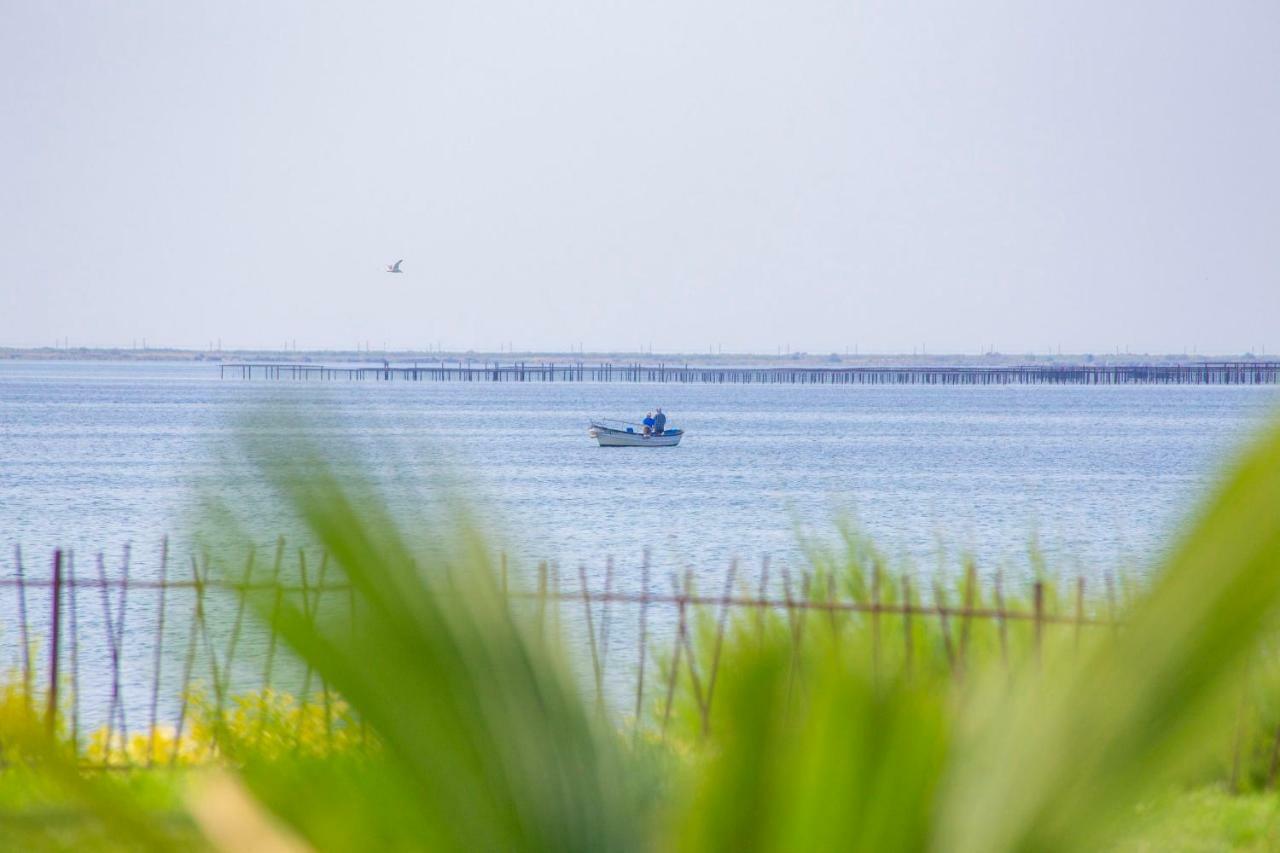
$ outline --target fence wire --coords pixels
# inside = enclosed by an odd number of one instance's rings
[[[357,591],[337,577],[325,555],[311,562],[302,550],[287,557],[281,544],[267,565],[256,565],[252,551],[239,577],[213,572],[206,556],[175,560],[165,539],[156,562],[140,573],[127,546],[115,560],[96,553],[87,567],[70,552],[56,551],[34,572],[20,549],[15,549],[12,574],[0,578],[0,661],[10,681],[54,730],[71,742],[85,766],[113,769],[204,761],[217,753],[211,745],[192,745],[193,726],[224,726],[239,713],[263,737],[267,719],[292,721],[298,743],[310,736],[331,747],[338,740],[366,742],[367,728],[322,678],[283,648],[271,623],[285,602],[300,606],[307,619],[336,606],[355,612]],[[798,651],[810,620],[839,636],[837,620],[858,617],[865,630],[848,641],[865,644],[877,667],[891,655],[908,671],[932,658],[961,678],[970,655],[975,625],[994,627],[1001,657],[1009,664],[1010,630],[1018,625],[1037,656],[1052,626],[1075,632],[1119,625],[1114,585],[1108,580],[1104,595],[1089,601],[1083,576],[1062,590],[1037,580],[1024,591],[1023,605],[1009,607],[1001,576],[980,583],[972,565],[958,584],[958,605],[936,583],[931,591],[909,576],[891,577],[874,568],[864,590],[849,589],[834,574],[771,572],[766,557],[750,592],[736,561],[727,566],[713,594],[696,589],[691,571],[668,574],[663,592],[646,555],[638,571],[621,578],[612,558],[594,572],[582,565],[571,575],[546,562],[514,584],[503,556],[499,588],[513,609],[523,609],[538,630],[561,633],[589,696],[637,729],[666,734],[678,686],[690,694],[707,731],[727,634],[735,620],[781,619]]]

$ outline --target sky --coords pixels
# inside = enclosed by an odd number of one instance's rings
[[[955,2],[580,0],[549,2],[55,2],[0,1],[0,346],[162,346],[408,348],[695,352],[979,352],[1235,352],[1280,350],[1280,10],[1278,2]],[[403,275],[387,275],[383,266],[403,257]]]

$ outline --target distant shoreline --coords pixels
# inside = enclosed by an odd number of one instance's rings
[[[533,352],[435,352],[404,350],[376,351],[331,350],[230,350],[216,351],[170,348],[132,349],[128,348],[56,347],[28,348],[0,347],[0,361],[74,361],[127,363],[190,362],[220,364],[261,363],[298,364],[381,364],[385,361],[397,366],[488,363],[517,364],[577,363],[623,365],[646,364],[749,367],[787,366],[798,367],[875,367],[884,366],[903,367],[1052,365],[1063,366],[1105,365],[1183,365],[1240,361],[1261,362],[1280,362],[1280,357],[1250,353],[1209,355],[1132,353],[1064,354],[1003,353],[971,354],[909,354],[793,353],[784,355],[747,353]]]

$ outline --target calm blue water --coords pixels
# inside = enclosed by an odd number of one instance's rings
[[[734,555],[753,562],[767,552],[780,562],[797,559],[796,524],[827,536],[838,513],[852,513],[885,551],[932,570],[942,542],[950,554],[969,550],[987,567],[1025,568],[1031,536],[1058,569],[1089,572],[1142,564],[1161,546],[1234,448],[1277,407],[1276,389],[1240,387],[1028,387],[970,388],[378,383],[312,383],[218,380],[216,366],[7,363],[0,373],[0,572],[18,543],[36,560],[56,546],[114,554],[129,540],[140,555],[155,551],[165,531],[182,538],[192,485],[219,473],[210,450],[229,436],[238,413],[267,404],[297,406],[316,427],[351,433],[393,468],[391,493],[410,513],[442,463],[465,477],[513,551],[525,558],[597,565],[608,555],[626,567],[650,547],[657,565],[721,568]],[[600,450],[584,433],[591,416],[637,417],[660,404],[689,436],[672,450]]]
[[[636,590],[643,550],[652,552],[651,590],[667,592],[671,575],[690,568],[708,589],[717,589],[732,557],[745,561],[739,577],[751,578],[765,553],[779,566],[802,567],[796,529],[834,539],[834,519],[850,512],[887,554],[924,572],[955,566],[962,551],[974,554],[984,572],[1029,573],[1028,546],[1034,536],[1052,569],[1097,579],[1105,571],[1145,571],[1232,453],[1280,404],[1277,389],[1253,387],[860,387],[248,382],[218,379],[216,366],[0,363],[0,580],[15,575],[14,547],[21,545],[28,575],[48,576],[48,556],[55,545],[75,550],[77,576],[96,575],[95,554],[105,551],[105,574],[119,573],[123,547],[132,542],[134,576],[156,576],[161,536],[172,533],[175,558],[169,571],[187,575],[192,496],[208,489],[235,507],[260,507],[261,487],[215,461],[243,413],[284,406],[330,438],[354,438],[400,516],[410,518],[439,495],[431,489],[442,469],[464,477],[471,499],[525,569],[541,558],[557,562],[565,590],[576,590],[580,562],[597,590],[607,556],[616,564],[615,587]],[[126,601],[84,588],[77,606],[81,730],[104,723],[112,690],[106,638],[107,611],[126,616],[121,696],[131,729],[146,724],[154,694],[160,721],[176,719],[180,678],[192,644],[191,601],[174,602],[162,632],[154,594],[135,593]],[[584,433],[592,416],[635,418],[661,404],[688,438],[670,450],[600,449]],[[616,614],[608,688],[614,696],[633,696],[636,633],[632,618]],[[11,672],[21,661],[22,638],[15,630],[20,603],[11,587],[0,587],[0,669]],[[259,635],[241,642],[234,680],[247,689],[260,684],[265,649]],[[28,590],[38,685],[48,593]],[[672,636],[672,615],[654,612],[649,637],[660,645]],[[581,613],[568,612],[565,626],[582,640]],[[198,680],[208,671],[206,647],[192,671]],[[211,644],[226,650],[225,617]],[[154,692],[153,658],[161,660],[161,689]],[[270,502],[260,524],[272,528]],[[270,436],[287,449],[289,435]],[[72,665],[64,646],[63,673]]]

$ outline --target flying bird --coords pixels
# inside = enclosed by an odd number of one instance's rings
[[[391,273],[400,273],[404,272],[400,269],[403,259],[395,261],[394,265],[386,265],[386,272]]]

